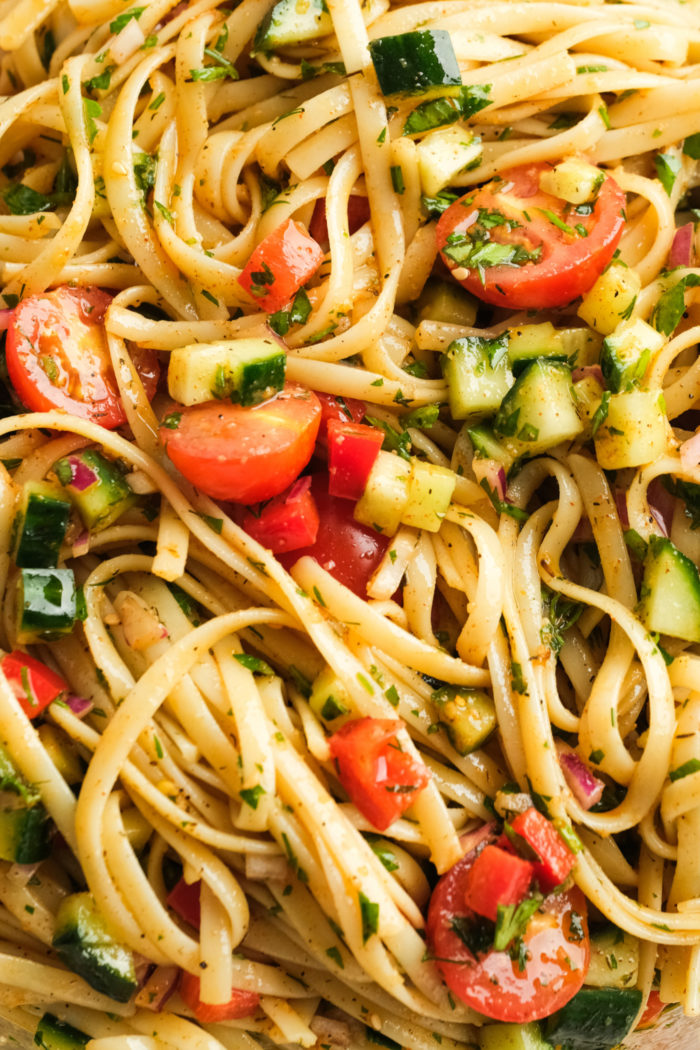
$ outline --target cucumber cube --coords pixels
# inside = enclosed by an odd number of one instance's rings
[[[649,631],[665,634],[691,642],[700,642],[700,574],[696,565],[669,540],[663,537],[651,536],[644,563],[644,570],[637,612],[642,622]]]
[[[575,205],[579,205],[595,199],[605,179],[605,175],[600,169],[581,160],[575,159],[569,159],[558,164],[550,170],[543,172],[539,181],[541,189],[545,192]]]
[[[496,714],[494,702],[483,690],[446,686],[433,693],[431,698],[437,709],[438,721],[445,726],[451,744],[459,754],[466,755],[480,747],[496,727]]]
[[[485,1025],[479,1029],[479,1043],[481,1050],[553,1050],[552,1046],[543,1038],[539,1023],[535,1022],[531,1022],[523,1024],[512,1024],[502,1023]]]
[[[97,449],[86,449],[57,461],[53,466],[54,473],[77,510],[86,528],[94,532],[102,530],[112,524],[131,506],[136,502],[137,497],[128,484],[118,465],[104,456]]]
[[[346,688],[330,667],[326,667],[314,680],[309,701],[310,707],[321,720],[327,723],[332,722],[334,731],[352,716],[352,703]]]
[[[66,1022],[62,1021],[54,1015],[47,1012],[41,1017],[34,1036],[34,1043],[44,1050],[81,1050],[92,1038]]]
[[[399,94],[426,94],[437,87],[443,95],[445,87],[453,87],[456,95],[461,87],[461,74],[449,33],[443,30],[418,30],[392,36],[378,38],[369,43],[370,53],[381,91],[384,95]]]
[[[592,436],[595,417],[600,406],[604,392],[604,387],[594,375],[585,375],[573,385],[577,410],[584,427],[582,436],[589,440]]]
[[[63,962],[96,990],[119,1002],[127,1002],[138,986],[132,952],[117,942],[109,930],[90,892],[81,892],[64,897],[58,909],[53,944]]]
[[[625,391],[642,382],[652,359],[666,343],[665,337],[640,318],[635,318],[618,325],[614,332],[608,335],[603,342],[600,363],[608,388],[615,392]]]
[[[447,468],[419,460],[414,460],[409,483],[408,500],[401,517],[404,524],[434,532],[439,530],[449,507],[456,483],[456,474]]]
[[[19,609],[19,623],[18,640],[22,645],[41,640],[48,640],[71,632],[76,618],[76,591],[74,573],[69,569],[21,569],[18,589]]]
[[[513,457],[536,455],[562,442],[572,440],[582,432],[583,426],[577,414],[570,369],[565,363],[540,358],[528,364],[504,399],[494,420],[493,429]]]
[[[60,550],[68,528],[71,506],[70,501],[57,485],[43,481],[26,482],[23,487],[19,513],[16,520],[17,538],[15,561],[18,567],[37,568],[49,568],[57,566]]]
[[[430,277],[416,303],[416,319],[419,323],[426,319],[445,323],[472,327],[476,320],[478,305],[476,299],[460,286],[454,283]]]
[[[274,340],[259,337],[215,342],[208,344],[193,344],[172,351],[168,371],[168,387],[171,397],[181,404],[189,406],[217,399],[226,399],[247,406],[263,402],[284,386],[287,353]]]
[[[253,47],[253,51],[269,51],[277,48],[323,37],[333,32],[333,22],[324,0],[279,0],[270,10],[260,24],[256,33]]]
[[[29,808],[20,808],[0,810],[0,859],[21,864],[32,864],[44,859],[49,855],[51,846],[50,821],[43,804],[37,804]]]
[[[669,426],[665,411],[663,396],[660,391],[632,390],[612,395],[608,402],[607,415],[595,434],[595,444],[596,456],[603,469],[619,469],[639,466],[651,462],[666,453],[668,446]]]
[[[510,361],[516,363],[533,360],[541,357],[552,358],[566,358],[564,348],[559,334],[550,321],[538,324],[527,324],[507,330],[508,342],[507,350]]]
[[[504,335],[494,339],[471,336],[458,339],[452,342],[441,359],[443,373],[448,384],[450,409],[453,418],[476,420],[493,413],[497,410],[513,383],[513,379],[508,360],[508,337]]]
[[[507,472],[513,464],[514,458],[489,427],[482,424],[466,429],[474,449],[476,457],[495,460],[502,465]]]
[[[622,987],[633,986],[637,983],[639,960],[639,943],[637,939],[613,926],[609,926],[591,935],[591,954],[589,966],[586,976],[586,985],[594,987]]]
[[[478,165],[482,154],[481,139],[470,131],[461,126],[451,126],[430,131],[416,144],[420,179],[423,191],[428,196],[434,196],[447,186],[452,184],[456,176],[472,166]]]
[[[354,519],[392,537],[398,529],[409,498],[409,479],[411,475],[411,466],[407,461],[388,452],[380,451],[370,473],[364,493],[354,508]]]
[[[623,319],[629,318],[641,288],[641,280],[636,272],[621,263],[612,263],[596,281],[590,290],[583,297],[577,312],[579,317],[592,328],[604,335],[610,335]]]

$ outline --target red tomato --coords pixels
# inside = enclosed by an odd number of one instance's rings
[[[497,918],[499,905],[517,905],[527,896],[533,873],[533,864],[510,852],[489,844],[476,857],[468,873],[466,881],[465,900],[467,907],[473,911],[495,922]]]
[[[284,491],[298,476],[311,457],[321,417],[321,408],[315,394],[291,382],[270,400],[251,407],[244,407],[221,401],[213,401],[182,408],[168,415],[160,425],[160,439],[172,461],[188,481],[213,498],[250,504],[268,499]]]
[[[289,570],[299,558],[305,555],[311,556],[336,579],[362,598],[367,598],[367,584],[385,553],[389,539],[354,520],[352,502],[331,496],[328,492],[327,475],[317,475],[312,478],[312,492],[319,514],[319,530],[314,544],[289,554],[282,554],[278,560]]]
[[[327,428],[330,420],[338,420],[344,422],[360,423],[366,412],[365,402],[354,398],[339,397],[316,391],[316,395],[322,406],[322,415],[318,438],[318,443],[325,447],[327,443]]]
[[[376,460],[384,439],[383,433],[377,428],[360,424],[328,420],[329,473],[329,490],[331,495],[350,499],[355,501],[359,500],[365,489],[370,472]]]
[[[486,1016],[502,1022],[523,1023],[546,1017],[560,1008],[581,989],[588,966],[590,954],[585,897],[577,887],[546,897],[540,910],[531,919],[523,935],[527,956],[524,966],[506,950],[498,951],[492,948],[475,957],[457,931],[465,930],[481,921],[465,904],[465,890],[469,871],[475,860],[474,852],[464,857],[438,881],[431,898],[427,920],[427,937],[430,950],[448,987],[464,1003]]]
[[[30,655],[20,651],[13,651],[0,659],[0,667],[22,709],[29,719],[34,719],[53,701],[62,697],[69,692],[68,683],[58,674]]]
[[[472,294],[489,303],[517,309],[541,309],[562,306],[588,291],[612,258],[624,226],[625,194],[611,177],[606,175],[589,215],[577,212],[576,207],[540,190],[539,177],[550,165],[538,163],[512,169],[452,204],[439,220],[436,233],[443,260],[456,277]],[[495,246],[506,246],[518,251],[521,258],[506,264],[490,264],[496,250]]]
[[[548,892],[565,880],[574,866],[576,859],[551,822],[534,808],[530,807],[511,821],[512,830],[525,841],[540,860],[534,865],[533,877],[538,881],[543,892]]]
[[[57,409],[96,422],[108,429],[114,429],[126,420],[110,358],[103,326],[104,316],[112,296],[98,288],[60,287],[53,291],[23,299],[16,308],[7,332],[6,355],[8,374],[19,398],[30,410],[39,412]],[[154,351],[140,350],[133,357],[149,398],[155,394],[159,376],[158,358]]]
[[[399,749],[396,733],[402,724],[398,721],[365,717],[348,722],[329,738],[330,754],[336,761],[339,778],[350,799],[365,818],[380,830],[385,830],[407,810],[430,780],[430,775],[423,763]]]
[[[370,219],[370,211],[369,202],[367,197],[356,195],[351,195],[348,200],[348,228],[351,235]],[[328,244],[328,232],[326,216],[326,205],[325,198],[320,198],[316,201],[309,228],[309,232],[314,239],[321,244]]]
[[[232,989],[230,1001],[224,1004],[207,1004],[202,1002],[200,998],[200,978],[183,971],[180,978],[179,991],[183,1001],[194,1013],[196,1018],[203,1024],[242,1018],[253,1015],[257,1011],[260,1001],[260,997],[258,993],[243,990]]]
[[[262,309],[268,312],[274,312],[285,306],[302,285],[306,283],[319,267],[324,253],[319,245],[299,222],[289,219],[286,223],[276,229],[257,246],[237,280]]]
[[[649,994],[645,1008],[639,1021],[636,1026],[636,1029],[642,1029],[653,1026],[665,1009],[668,1004],[662,1001],[657,990],[652,989]]]
[[[299,549],[315,543],[319,527],[319,514],[310,490],[311,480],[309,476],[296,480],[287,492],[275,497],[268,503],[246,510],[241,522],[243,529],[256,540],[276,554]]]
[[[188,883],[182,877],[168,894],[166,900],[168,905],[183,919],[194,928],[199,929],[201,916],[200,898],[201,882]]]

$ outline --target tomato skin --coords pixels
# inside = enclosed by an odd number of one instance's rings
[[[416,796],[429,783],[430,775],[426,767],[411,755],[396,749],[396,732],[402,726],[400,721],[365,717],[348,722],[329,738],[330,754],[335,759],[340,781],[351,800],[364,817],[380,830],[385,830],[413,804]]]
[[[262,505],[257,514],[248,509],[243,516],[241,523],[243,529],[261,544],[276,554],[296,550],[315,543],[319,527],[319,514],[310,490],[311,480],[308,476],[295,481],[288,491],[273,498],[270,503]]]
[[[258,993],[242,990],[232,989],[231,998],[227,1004],[208,1004],[201,1001],[200,994],[201,982],[199,977],[183,971],[180,978],[179,988],[180,996],[185,1003],[194,1013],[196,1018],[203,1024],[248,1017],[255,1013],[260,1003],[260,997]]]
[[[369,201],[367,197],[353,194],[348,197],[348,229],[350,236],[370,219],[370,212]],[[309,232],[314,239],[321,244],[328,244],[328,234],[325,198],[320,198],[316,201],[309,227]]]
[[[538,881],[543,892],[548,892],[565,880],[575,864],[575,856],[562,839],[551,822],[532,806],[511,821],[512,830],[523,839],[539,858],[539,862],[535,863],[533,875]]]
[[[470,868],[466,879],[465,902],[469,909],[495,922],[497,918],[499,905],[517,905],[526,897],[533,875],[533,864],[508,851],[503,850],[494,845],[486,845],[484,849],[478,854]]]
[[[13,651],[0,659],[0,667],[7,680],[9,685],[25,715],[30,719],[37,718],[51,702],[67,694],[69,690],[68,683],[58,674],[29,654],[19,651]],[[28,694],[25,683],[29,685],[31,696]]]
[[[362,424],[346,423],[336,420],[328,420],[329,462],[329,490],[331,495],[358,501],[363,494],[370,473],[384,440],[384,434],[376,428]]]
[[[659,993],[656,989],[652,989],[649,994],[645,1008],[639,1021],[636,1026],[636,1030],[652,1027],[658,1019],[668,1004],[661,1000]]]
[[[328,425],[331,420],[336,420],[342,422],[360,423],[366,414],[366,407],[365,402],[358,399],[346,397],[339,397],[321,392],[315,391],[317,397],[321,403],[322,415],[318,436],[318,444],[325,448],[328,440]]]
[[[167,904],[183,919],[194,928],[199,929],[201,920],[200,892],[201,888],[201,880],[189,884],[181,877],[168,894],[166,900]]]
[[[328,491],[328,475],[313,475],[311,489],[319,514],[319,528],[315,544],[278,557],[288,571],[300,557],[307,555],[312,557],[336,579],[362,598],[367,598],[367,583],[384,555],[389,542],[388,538],[355,521],[353,514],[354,504],[347,500],[331,496]]]
[[[612,258],[624,227],[625,194],[611,177],[606,175],[590,215],[579,215],[575,210],[565,211],[563,201],[539,190],[539,175],[551,165],[537,163],[511,169],[505,172],[501,181],[493,181],[453,203],[440,218],[436,232],[438,247],[448,269],[459,272],[458,280],[475,296],[489,303],[515,309],[544,309],[562,306],[588,291]],[[515,265],[495,265],[480,270],[462,267],[445,253],[449,236],[462,234],[478,224],[479,209],[500,213],[520,225],[510,231],[503,225],[490,228],[487,232],[491,241],[524,245],[527,249],[542,248],[538,261]],[[540,209],[549,210],[572,229],[578,226],[586,230],[588,235],[570,234],[558,228]]]
[[[237,279],[239,283],[261,309],[268,312],[274,312],[284,307],[304,283],[310,279],[321,264],[324,254],[320,246],[307,232],[302,224],[290,219],[265,238],[254,250],[242,272]]]
[[[244,407],[223,401],[213,401],[182,408],[165,419],[159,428],[160,439],[172,461],[188,481],[213,498],[249,504],[272,498],[282,492],[296,479],[311,457],[321,417],[321,406],[313,393],[296,384],[289,383],[270,400],[254,406]]]
[[[547,1017],[560,1008],[581,989],[588,966],[590,954],[585,897],[577,887],[545,898],[542,908],[531,920],[522,938],[529,954],[523,971],[507,951],[490,950],[476,959],[453,928],[454,918],[472,922],[477,921],[475,914],[467,908],[464,899],[467,876],[475,858],[474,852],[466,855],[438,881],[431,898],[427,920],[427,936],[429,948],[448,987],[464,1003],[488,1017],[502,1022],[523,1023]],[[578,915],[583,933],[581,938],[571,926],[573,913]]]
[[[111,362],[103,326],[104,316],[113,296],[98,288],[60,287],[52,291],[24,299],[17,306],[7,332],[6,357],[9,376],[16,393],[29,410],[40,412],[59,410],[96,422],[108,429],[114,429],[126,420]],[[150,399],[154,395],[160,372],[157,354],[149,350],[139,350],[134,356],[134,361]]]

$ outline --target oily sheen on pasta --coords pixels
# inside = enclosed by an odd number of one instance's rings
[[[50,1047],[87,1045],[95,1050],[254,1050],[258,1046],[518,1050],[585,1046],[557,1012],[580,989],[629,993],[615,1041],[665,1005],[700,1015],[700,452],[695,434],[700,389],[696,190],[700,183],[700,5],[694,0],[570,0],[280,1],[1,0],[0,5],[0,264],[5,400],[0,426],[0,643],[3,652],[31,656],[58,683],[50,698],[29,664],[0,675],[1,827],[20,828],[0,860],[0,1014]],[[291,398],[323,403],[321,436],[269,498],[309,499],[335,541],[322,555],[312,539],[272,550],[254,523],[267,521],[267,495],[222,497],[211,478],[234,457],[225,444],[189,469],[176,455],[176,434],[203,402],[211,438],[224,433],[223,413],[277,412],[281,382],[246,398],[219,360],[211,394],[177,404],[173,351],[239,347],[245,339],[281,358]],[[469,880],[488,849],[529,875],[549,859],[534,849],[523,821],[537,818],[568,860],[562,879],[534,876],[524,901],[504,897],[491,922],[460,904],[446,931],[469,959],[438,956],[443,905],[461,862]],[[359,502],[328,493],[328,448],[352,401],[385,442]],[[346,778],[343,749],[360,720],[386,736],[379,764],[416,774],[387,780],[391,816],[382,821],[355,790],[363,747]],[[499,955],[526,990],[526,1008],[476,1008],[460,977]],[[537,968],[533,930],[562,923],[572,957],[559,945],[560,1003]],[[391,528],[368,515],[391,483],[410,497]],[[300,249],[276,262],[268,247],[282,228],[315,260],[295,284]],[[113,501],[89,510],[90,462],[112,480]],[[538,374],[564,393],[572,430],[558,432],[561,406],[528,384]],[[61,585],[74,603],[66,625],[41,620]],[[280,468],[252,455],[240,474],[265,486]],[[31,813],[44,813],[42,857],[23,840]],[[69,301],[80,315],[84,344],[55,320]],[[485,377],[507,384],[490,407],[479,408]],[[113,385],[108,420],[96,390],[101,366]],[[472,355],[476,402],[465,407],[464,375]],[[604,195],[616,199],[597,256]],[[35,506],[41,539],[21,554]],[[98,346],[81,374],[65,362]],[[53,558],[51,525],[65,515]],[[465,744],[463,718],[482,728]],[[431,522],[436,486],[448,494]]]

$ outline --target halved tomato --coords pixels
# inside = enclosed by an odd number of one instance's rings
[[[269,499],[283,491],[296,479],[311,457],[321,418],[321,407],[314,393],[296,384],[289,383],[271,399],[255,406],[245,407],[222,401],[213,401],[186,407],[178,407],[163,420],[160,427],[160,439],[172,461],[188,481],[205,493],[217,499],[250,504]]]
[[[624,227],[625,195],[613,178],[601,171],[603,179],[595,201],[577,207],[540,190],[539,177],[550,165],[539,163],[515,168],[459,199],[444,212],[437,225],[437,243],[443,259],[455,278],[474,295],[487,302],[513,309],[543,309],[562,306],[588,291],[612,258]]]
[[[22,300],[17,306],[7,331],[6,358],[9,377],[19,398],[28,409],[38,412],[60,410],[97,423],[112,430],[126,421],[107,345],[103,321],[112,296],[98,288],[60,287],[52,291]],[[149,399],[155,394],[160,373],[157,353],[142,349],[133,358]]]
[[[182,999],[193,1012],[198,1020],[204,1024],[236,1019],[254,1015],[260,1003],[260,994],[244,990],[232,989],[230,1000],[224,1004],[209,1004],[201,1001],[201,983],[200,978],[183,970],[180,978],[179,991]]]

